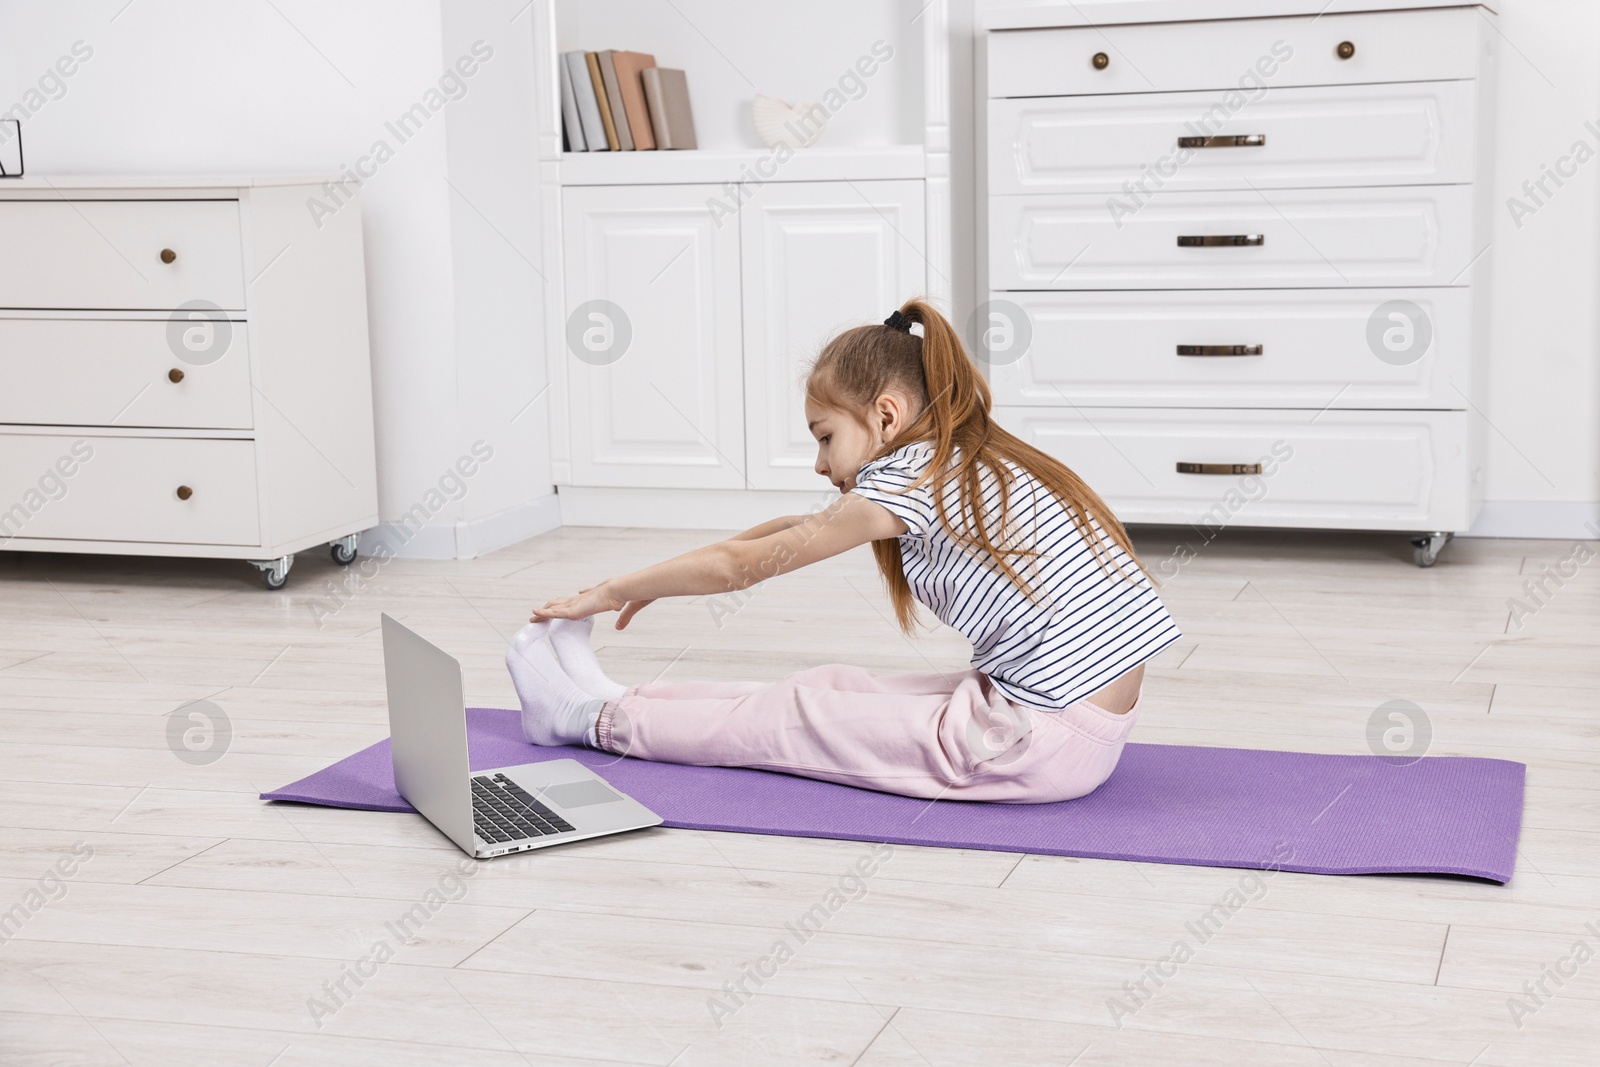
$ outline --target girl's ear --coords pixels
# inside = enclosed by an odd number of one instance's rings
[[[885,441],[892,439],[902,427],[904,413],[901,407],[898,397],[891,393],[884,393],[877,398],[876,407],[880,433]]]

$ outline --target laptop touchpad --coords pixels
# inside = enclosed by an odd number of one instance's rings
[[[543,790],[543,795],[562,808],[571,808],[620,801],[622,797],[598,780],[587,780],[548,786]]]

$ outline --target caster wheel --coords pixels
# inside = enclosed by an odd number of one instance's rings
[[[330,544],[330,554],[333,561],[340,566],[348,566],[354,562],[358,554],[356,546],[347,544],[343,541],[337,541]]]
[[[1446,544],[1453,538],[1453,534],[1444,532],[1436,532],[1429,535],[1423,535],[1412,539],[1414,563],[1419,567],[1425,568],[1434,566]]]
[[[290,555],[271,560],[254,560],[248,561],[260,571],[262,583],[267,590],[274,591],[282,589],[286,584],[288,575],[293,563],[294,556]]]

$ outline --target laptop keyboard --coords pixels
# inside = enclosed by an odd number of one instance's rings
[[[566,832],[575,829],[572,825],[502,774],[492,776],[478,775],[472,777],[475,829],[480,837],[493,844]]]

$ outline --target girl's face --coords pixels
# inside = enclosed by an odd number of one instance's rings
[[[842,495],[853,488],[856,474],[868,458],[897,437],[916,416],[917,412],[903,394],[888,392],[878,398],[865,414],[867,425],[850,413],[822,406],[809,398],[804,402],[808,428],[818,443],[816,472],[830,480]]]

